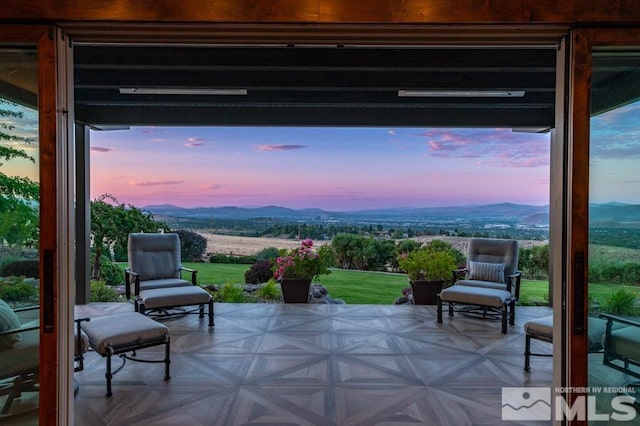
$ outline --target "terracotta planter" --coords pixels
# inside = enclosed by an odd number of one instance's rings
[[[411,286],[415,305],[437,305],[437,294],[441,292],[444,280],[428,281],[430,280],[411,280]]]
[[[284,303],[308,303],[310,291],[311,279],[281,279],[280,282]]]

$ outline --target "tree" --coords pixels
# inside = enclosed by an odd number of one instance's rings
[[[95,253],[94,261],[92,267],[91,278],[96,280],[100,279],[100,259],[117,245],[123,247],[127,246],[128,234],[136,232],[167,232],[171,230],[165,222],[155,220],[152,214],[130,204],[126,205],[118,202],[114,195],[104,194],[91,202],[91,232]]]
[[[185,261],[194,261],[196,262],[201,261],[205,253],[207,246],[207,241],[205,237],[195,232],[187,230],[177,230],[176,232],[179,236],[181,248],[181,258]]]
[[[39,185],[27,177],[15,176],[9,176],[0,170],[0,244],[4,244],[5,240],[10,246],[29,244],[38,239],[39,221],[37,202],[39,198]],[[34,138],[18,134],[15,129],[14,121],[23,118],[23,112],[19,110],[18,104],[0,98],[0,106],[6,106],[0,109],[0,140],[2,144],[0,148],[0,168],[4,165],[6,161],[23,158],[35,164],[34,158],[28,155],[26,151],[10,146],[15,143],[28,144],[34,143]]]

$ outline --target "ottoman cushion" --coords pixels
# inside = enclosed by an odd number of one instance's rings
[[[533,334],[543,336],[551,339],[553,334],[553,316],[548,316],[527,321],[524,325],[524,329],[526,334]]]
[[[136,342],[141,342],[161,339],[168,336],[168,328],[165,326],[137,312],[130,312],[128,313],[114,314],[91,318],[90,322],[83,322],[81,325],[82,329],[87,335],[91,345],[96,351],[102,355],[108,353],[108,347],[115,348],[122,346],[126,346]]]
[[[204,304],[208,303],[211,299],[211,295],[205,290],[200,287],[194,286],[183,287],[174,287],[161,289],[145,290],[140,292],[139,299],[144,305],[146,309],[152,309],[165,307]]]
[[[511,293],[504,290],[476,287],[454,285],[443,290],[440,295],[442,301],[451,302],[456,302],[466,304],[486,306],[499,308],[503,306],[506,300],[510,300],[512,296]]]

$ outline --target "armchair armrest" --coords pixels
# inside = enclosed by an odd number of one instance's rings
[[[515,274],[507,275],[506,277],[507,291],[514,293],[517,301],[519,298],[520,291],[521,275],[521,271],[518,270],[513,273]],[[512,292],[512,287],[515,282],[515,290],[516,291]]]
[[[454,283],[469,272],[467,268],[458,268],[460,269],[453,270],[452,273],[452,278],[451,285],[456,284]]]
[[[135,272],[129,268],[126,268],[124,273],[125,275],[125,289],[127,301],[131,298],[130,277],[134,278],[134,295],[138,295],[140,290],[139,285],[140,287],[140,274]]]
[[[609,314],[603,313],[598,316],[607,320],[607,324],[609,327],[609,323],[618,322],[622,323],[623,324],[631,326],[640,327],[640,322],[617,316]]]
[[[191,274],[191,281],[193,286],[197,285],[197,278],[196,276],[198,271],[194,269],[188,268],[181,266],[180,267],[180,271],[190,272]]]

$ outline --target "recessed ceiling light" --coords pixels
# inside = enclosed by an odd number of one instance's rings
[[[498,90],[398,90],[398,97],[523,97],[526,91],[518,90],[510,91]]]
[[[138,88],[120,88],[119,90],[121,94],[141,94],[164,95],[247,95],[247,89],[236,89],[214,88],[179,88],[157,87],[142,87]]]

